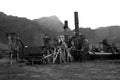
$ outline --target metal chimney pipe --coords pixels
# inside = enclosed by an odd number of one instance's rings
[[[68,21],[66,19],[64,22],[64,27],[63,27],[65,31],[68,29]]]
[[[74,18],[75,22],[74,20],[75,24],[75,35],[79,35],[79,21],[78,16],[78,12],[74,12]]]

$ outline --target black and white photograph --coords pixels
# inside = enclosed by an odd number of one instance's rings
[[[120,80],[120,0],[0,0],[0,80]]]

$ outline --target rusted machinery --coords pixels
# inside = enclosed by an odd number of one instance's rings
[[[19,53],[19,58],[22,60],[24,60],[31,63],[32,65],[35,62],[46,63],[47,61],[47,63],[51,62],[55,63],[55,59],[57,62],[58,57],[59,58],[60,62],[65,62],[66,59],[66,62],[68,57],[72,62],[71,54],[74,58],[75,59],[77,59],[86,60],[86,59],[88,55],[92,56],[91,58],[95,57],[93,58],[97,57],[95,53],[94,55],[95,52],[91,52],[91,54],[89,54],[89,50],[85,51],[84,52],[83,45],[85,43],[81,43],[85,41],[82,41],[86,39],[82,39],[81,34],[80,36],[79,25],[79,19],[78,12],[74,12],[74,16],[75,28],[75,33],[72,39],[71,38],[71,43],[70,40],[68,37],[67,28],[68,30],[68,23],[67,19],[64,23],[64,27],[63,27],[65,31],[65,32],[64,37],[62,36],[63,37],[59,36],[58,35],[59,39],[60,40],[62,41],[62,46],[60,43],[59,46],[57,46],[50,48],[52,47],[48,47],[46,48],[45,46],[33,47],[25,46],[20,39],[16,39],[19,40],[20,43],[22,43],[22,48],[20,48]],[[74,45],[68,46],[70,41],[71,45],[72,44],[72,40]],[[63,43],[64,45],[64,46],[67,45],[67,47],[64,47],[63,49]],[[66,40],[64,42],[64,39],[62,39],[65,37]],[[63,61],[60,60],[61,58]],[[60,39],[60,38],[60,37],[62,38]],[[10,43],[10,40],[9,41]],[[63,53],[65,54],[62,54]],[[67,54],[67,57],[66,56]]]

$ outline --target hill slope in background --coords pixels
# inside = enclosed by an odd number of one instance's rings
[[[91,44],[95,44],[103,40],[104,39],[106,39],[110,42],[115,43],[119,45],[120,43],[120,35],[119,37],[120,33],[120,26],[109,26],[107,27],[101,27],[93,30],[89,28],[80,28],[80,32],[82,33],[87,37]]]
[[[103,27],[99,28],[96,30],[96,34],[98,35],[99,34],[99,36],[97,36],[102,38],[102,36],[101,35],[105,35],[103,37],[106,37],[107,39],[110,39],[111,41],[115,41],[115,43],[117,38],[120,38],[119,34],[120,35],[120,26],[109,26],[109,27],[105,27],[104,29]],[[100,35],[100,34],[102,34]]]
[[[59,32],[63,31],[62,26],[63,28],[63,25],[60,21],[56,21],[59,20],[58,18],[53,16],[54,17],[51,17],[50,16],[50,21],[48,17],[46,21],[46,19],[43,19],[47,22],[47,26],[46,23],[44,23],[38,24],[36,21],[32,20],[34,21],[24,18],[22,18],[13,16],[9,16],[1,12],[0,13],[0,42],[3,43],[7,44],[7,39],[5,33],[8,32],[15,32],[20,34],[20,38],[21,38],[25,45],[32,46],[38,46],[42,45],[43,41],[42,43],[42,39],[44,34],[48,34],[48,35],[53,37],[54,35],[55,37],[55,33],[57,36],[57,31],[59,31]],[[55,25],[51,25],[54,23],[51,20],[52,19],[54,20]],[[56,29],[52,29],[51,31],[51,27],[53,27]],[[58,19],[56,20],[53,19]],[[55,26],[58,25],[60,26]],[[56,28],[59,27],[61,28]]]
[[[51,37],[53,37],[64,31],[63,28],[64,24],[59,20],[57,16],[45,17],[33,20],[31,20],[24,18],[17,17],[13,16],[9,16],[1,12],[0,13],[0,43],[3,43],[7,44],[7,39],[5,33],[8,32],[15,32],[20,33],[20,37],[22,41],[23,41],[25,45],[32,46],[39,46],[43,44],[43,36],[44,34],[48,34]],[[80,32],[84,34],[87,37],[91,44],[95,44],[101,41],[106,38],[107,39],[111,42],[113,42],[119,44],[120,42],[120,26],[110,26],[106,27],[101,27],[97,29],[85,28],[80,28]],[[73,33],[74,29],[73,31],[69,31],[70,34]]]
[[[57,32],[62,32],[63,30],[63,28],[64,24],[59,20],[57,16],[53,16],[49,17],[45,17],[33,20],[42,26],[44,26],[45,29],[49,29],[50,31],[54,31],[53,30]]]

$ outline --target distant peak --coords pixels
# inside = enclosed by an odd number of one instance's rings
[[[45,16],[38,19],[49,18],[55,18],[53,19],[59,18],[55,15],[51,15],[53,16]]]
[[[110,25],[112,26],[107,26],[96,28],[99,29],[103,29],[114,28],[119,28],[120,26],[118,25]]]
[[[59,18],[55,15],[51,16],[48,18],[55,20],[59,20]]]
[[[50,16],[48,17],[51,18],[51,17],[54,18],[59,18],[55,15]]]
[[[0,15],[5,16],[7,16],[4,12],[0,12]]]
[[[43,21],[54,21],[52,22],[57,21],[58,23],[58,21],[62,23],[59,18],[55,15],[51,15],[53,16],[43,17],[36,19],[33,20],[38,22],[39,21],[45,22]]]

